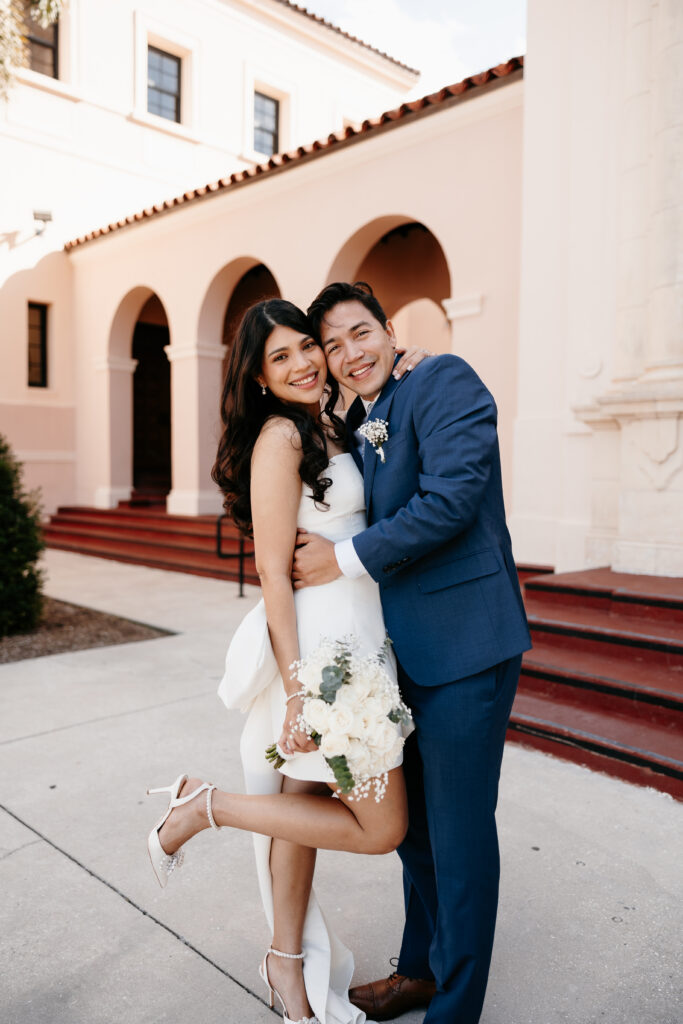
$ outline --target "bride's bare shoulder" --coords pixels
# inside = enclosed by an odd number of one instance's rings
[[[272,416],[265,422],[255,443],[253,453],[253,459],[257,459],[273,457],[290,457],[298,462],[302,449],[300,434],[295,424],[287,418],[282,416]]]

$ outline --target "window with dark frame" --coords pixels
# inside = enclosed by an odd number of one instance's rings
[[[257,91],[254,94],[254,150],[269,156],[279,152],[279,101]]]
[[[24,0],[24,31],[27,42],[28,60],[28,67],[35,72],[57,79],[58,75],[58,21],[44,29],[31,15],[31,5],[28,0]]]
[[[28,307],[28,383],[29,387],[47,387],[47,305],[29,302]]]
[[[147,106],[148,112],[180,124],[181,116],[181,58],[152,46],[148,46],[148,97]]]

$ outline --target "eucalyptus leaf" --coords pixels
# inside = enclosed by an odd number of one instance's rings
[[[320,687],[320,695],[323,700],[330,704],[334,703],[337,692],[343,683],[344,679],[342,670],[337,666],[326,666],[322,672],[322,681]]]
[[[338,688],[342,684],[343,678],[343,669],[336,665],[330,665],[322,669],[322,676],[323,682],[328,683],[334,682]]]
[[[391,709],[387,716],[392,723],[406,725],[410,723],[410,716],[408,712],[402,708],[396,708]]]

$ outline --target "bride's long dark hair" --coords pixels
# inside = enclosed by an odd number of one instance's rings
[[[310,414],[277,398],[269,389],[264,396],[255,378],[261,371],[266,342],[275,327],[284,326],[305,335],[315,336],[307,316],[292,303],[281,299],[267,299],[249,308],[243,317],[231,350],[221,400],[221,415],[223,430],[211,476],[224,495],[224,508],[242,533],[252,537],[251,498],[250,494],[251,460],[254,446],[264,424],[270,417],[279,416],[289,419],[296,427],[301,440],[302,456],[299,471],[302,481],[311,488],[313,501],[327,507],[324,498],[332,479],[322,475],[329,465],[324,432],[320,423]],[[339,399],[339,388],[332,375],[328,373],[324,412],[338,442],[343,442],[344,424],[334,411]]]

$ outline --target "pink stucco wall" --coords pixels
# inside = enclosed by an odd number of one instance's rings
[[[220,505],[209,476],[217,438],[223,319],[234,286],[249,267],[262,262],[273,275],[282,295],[304,307],[329,279],[354,278],[373,247],[391,228],[414,221],[429,230],[436,280],[422,274],[415,294],[406,295],[406,301],[428,298],[397,319],[411,341],[442,351],[447,347],[470,361],[492,390],[499,405],[501,446],[506,484],[510,483],[512,426],[515,413],[521,191],[522,81],[516,80],[386,131],[377,131],[315,159],[181,207],[76,248],[53,262],[55,314],[60,318],[54,341],[66,369],[64,399],[70,398],[71,430],[75,429],[75,486],[68,496],[43,476],[48,508],[67,499],[107,506],[127,497],[131,486],[132,333],[141,308],[156,293],[167,316],[170,336],[173,477],[169,510],[191,514],[213,511]],[[36,409],[35,430],[40,438],[49,430],[47,417]],[[450,301],[451,323],[434,302]],[[6,406],[4,414],[15,434],[19,423]],[[392,286],[390,266],[377,291]]]

